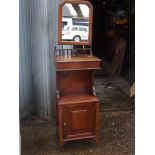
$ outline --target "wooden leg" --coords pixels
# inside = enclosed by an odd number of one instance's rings
[[[99,102],[97,102],[96,105],[96,133],[95,142],[97,146],[99,143]]]
[[[59,132],[57,126],[56,129],[56,138],[59,139]]]
[[[62,149],[64,145],[63,137],[62,124],[62,106],[59,106],[59,110],[58,108],[59,112],[58,118],[59,116],[58,120],[59,118],[58,124],[59,122],[59,141],[60,149]]]
[[[96,138],[94,140],[96,145],[100,144],[99,143],[99,140],[97,135]]]
[[[97,138],[93,138],[92,140],[91,138],[91,142],[94,147],[98,146],[99,142]]]
[[[59,142],[60,148],[60,150],[62,150],[64,145],[64,142],[62,141]]]

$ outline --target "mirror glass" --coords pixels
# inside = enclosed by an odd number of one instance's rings
[[[90,2],[82,2],[84,3],[78,2],[64,2],[61,6],[61,14],[59,18],[61,17],[61,19],[59,19],[61,23],[59,29],[60,32],[59,33],[61,40],[62,41],[58,43],[65,44],[70,44],[85,45],[90,45],[91,35],[90,25],[92,24],[91,21],[90,17],[92,16],[92,11],[90,10],[90,6],[89,6],[86,4]]]

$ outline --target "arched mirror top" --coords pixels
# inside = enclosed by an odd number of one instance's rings
[[[92,24],[93,8],[90,2],[86,1],[64,0],[59,6],[59,11],[58,26],[58,44],[63,45],[87,45],[91,46],[92,42]]]

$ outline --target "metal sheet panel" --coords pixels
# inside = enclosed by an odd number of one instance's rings
[[[48,0],[31,0],[31,42],[32,62],[33,83],[35,97],[36,111],[38,115],[46,119],[51,120],[52,118],[52,108],[51,104],[54,104],[55,100],[55,69],[53,65],[54,65],[54,55],[50,53],[49,28],[49,23]]]
[[[58,5],[60,4],[61,0],[48,0],[48,18],[49,24],[48,22],[49,28],[48,26],[49,42],[49,48],[50,54],[49,52],[50,62],[50,71],[51,87],[51,104],[52,102],[51,106],[53,107],[51,107],[52,111],[52,116],[54,116],[56,112],[56,103],[55,105],[56,101],[56,66],[54,58],[54,49],[55,47],[59,48],[58,45]]]
[[[25,116],[22,109],[24,107],[28,107],[26,114],[28,114],[28,111],[34,111],[41,117],[45,119],[51,120],[55,112],[56,90],[56,83],[55,74],[56,76],[55,70],[56,71],[55,67],[54,54],[53,50],[56,45],[57,47],[57,37],[58,5],[60,1],[54,0],[20,0],[20,40],[21,38],[20,49],[20,103],[21,115]]]
[[[20,21],[19,26],[20,36],[20,48],[19,57],[20,55],[19,64],[19,93],[20,111],[20,119],[23,119],[33,111],[32,97],[32,78],[31,61],[30,42],[30,36],[28,32],[30,31],[29,12],[29,0],[25,1],[26,0],[21,0],[19,1],[20,7],[20,13],[19,17]]]

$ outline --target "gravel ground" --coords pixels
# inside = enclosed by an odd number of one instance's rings
[[[118,79],[116,78],[109,78],[105,79],[101,79],[95,80],[96,92],[101,101],[100,105],[100,141],[98,146],[93,145],[90,140],[82,140],[69,142],[65,144],[64,149],[60,152],[58,141],[58,139],[56,135],[55,122],[50,122],[42,119],[37,116],[33,116],[27,120],[21,123],[21,145],[22,155],[92,155],[134,155],[135,138],[134,131],[135,122],[134,105],[134,100],[128,97],[128,86],[125,82],[123,78]]]

